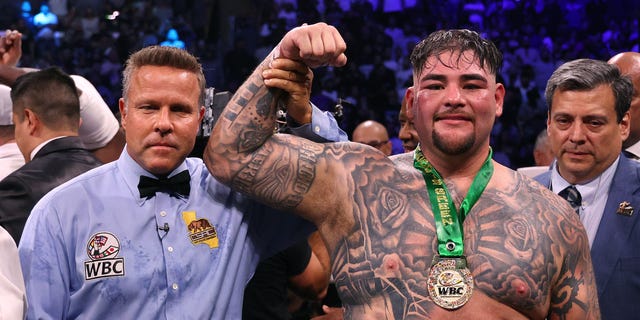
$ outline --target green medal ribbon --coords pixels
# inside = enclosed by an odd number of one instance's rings
[[[440,256],[453,257],[458,257],[463,256],[463,235],[462,224],[471,208],[476,202],[486,187],[493,173],[492,154],[491,148],[489,148],[489,153],[479,172],[475,176],[470,188],[461,205],[459,214],[458,213],[448,190],[441,176],[423,154],[419,144],[414,152],[414,167],[421,171],[426,184],[434,216],[438,241],[438,251]]]

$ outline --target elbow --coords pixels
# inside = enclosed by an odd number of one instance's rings
[[[232,173],[230,167],[230,161],[219,152],[216,151],[214,146],[213,148],[209,142],[203,154],[203,159],[206,166],[211,175],[217,180],[222,183],[226,185],[230,185],[232,178]]]

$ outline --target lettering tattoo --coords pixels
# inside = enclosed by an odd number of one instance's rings
[[[271,206],[283,209],[292,209],[298,206],[309,189],[316,175],[316,167],[318,156],[322,151],[322,146],[311,143],[305,140],[296,140],[296,148],[292,149],[281,148],[276,154],[273,144],[267,144],[252,155],[250,161],[239,172],[233,180],[232,184],[239,191],[256,195],[265,201]],[[277,144],[286,143],[282,141]]]

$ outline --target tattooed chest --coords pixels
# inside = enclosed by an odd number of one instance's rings
[[[333,252],[333,272],[341,297],[346,304],[366,304],[380,297],[394,306],[401,305],[403,310],[427,310],[433,306],[427,292],[427,279],[433,258],[437,253],[437,236],[431,207],[424,197],[382,189],[378,194],[378,199],[359,209],[356,215],[356,224],[352,232],[342,239]],[[481,210],[488,205],[479,200],[477,211],[468,217],[464,224],[464,235],[465,251],[476,289],[492,298],[518,310],[540,304],[547,299],[554,265],[547,251],[550,240],[546,237],[537,235],[541,227],[535,219],[527,218],[527,213],[515,213],[509,208],[493,206],[494,214],[490,215]]]

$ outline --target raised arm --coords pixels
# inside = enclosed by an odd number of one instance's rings
[[[285,209],[296,209],[313,184],[319,185],[336,183],[330,175],[323,175],[321,180],[317,180],[316,170],[320,171],[319,167],[325,146],[288,135],[275,134],[277,101],[283,93],[283,89],[269,89],[267,85],[269,81],[270,65],[276,58],[281,57],[301,61],[311,67],[323,65],[341,66],[347,62],[344,53],[346,46],[336,29],[323,23],[314,25],[298,27],[287,33],[280,43],[268,57],[261,63],[247,80],[237,91],[222,113],[211,134],[204,158],[208,168],[217,179],[274,207]],[[300,72],[290,72],[291,81],[305,81],[305,74]],[[322,210],[300,210],[308,215],[321,214]]]

